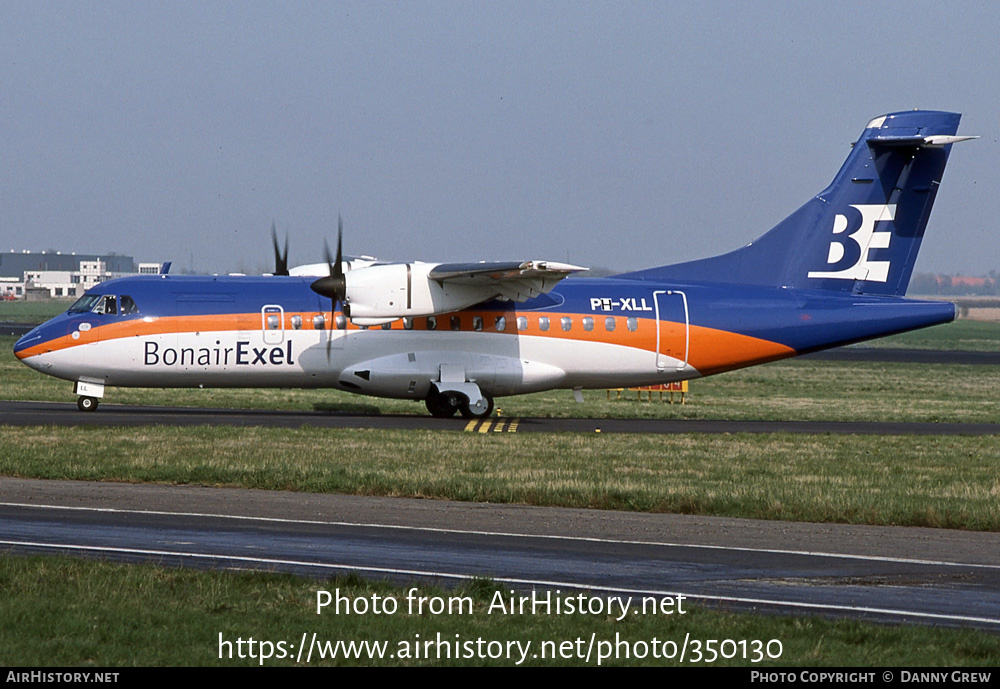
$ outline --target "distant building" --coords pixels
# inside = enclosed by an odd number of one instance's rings
[[[51,298],[75,298],[97,284],[118,277],[137,274],[155,274],[160,272],[160,263],[140,263],[137,268],[133,258],[114,254],[102,257],[98,256],[53,252],[31,253],[19,253],[0,254],[0,297],[26,298],[30,295],[37,298],[46,294]]]
[[[14,277],[22,279],[25,272],[56,271],[79,271],[81,261],[102,261],[110,273],[132,274],[136,272],[135,260],[130,256],[114,254],[95,255],[55,252],[12,252],[0,254],[0,277]]]

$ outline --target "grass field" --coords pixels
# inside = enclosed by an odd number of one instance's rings
[[[29,324],[38,324],[66,311],[75,299],[54,299],[45,301],[30,302],[24,301],[0,301],[0,322],[24,323]]]
[[[940,527],[1000,531],[1000,468],[996,461],[997,437],[734,435],[629,436],[606,434],[479,434],[427,431],[236,428],[121,428],[0,428],[0,474],[21,477],[191,484],[312,492],[695,514],[800,521]]]
[[[986,666],[997,664],[997,636],[983,632],[904,626],[893,627],[806,617],[772,617],[720,612],[689,605],[684,615],[638,614],[619,621],[613,616],[486,614],[494,592],[506,590],[486,580],[474,580],[449,591],[421,585],[419,596],[468,597],[472,611],[462,615],[408,614],[405,598],[407,588],[350,577],[319,582],[287,575],[182,570],[42,557],[20,558],[0,557],[0,666],[84,666],[113,668],[135,666],[295,666],[294,659],[219,658],[220,639],[228,641],[236,657],[239,639],[298,645],[303,634],[316,634],[320,641],[388,642],[388,652],[399,655],[406,647],[413,656],[416,641],[436,641],[438,633],[447,642],[460,642],[456,659],[405,658],[312,659],[311,666],[358,665],[416,666],[421,665],[514,666],[522,654],[493,659],[465,655],[500,651],[499,643],[514,641],[531,645],[524,666],[597,666],[597,653],[628,645],[629,658],[601,660],[602,666],[739,666],[766,669],[792,666],[879,667]],[[315,614],[318,589],[353,599],[392,598],[400,610],[390,615]],[[742,640],[751,657],[717,658],[710,663],[707,643],[699,663],[689,649],[686,661],[653,657],[653,640],[662,654],[682,645],[686,636],[693,640]],[[585,650],[593,634],[598,643],[589,663],[575,655]],[[772,654],[752,663],[757,640]],[[572,657],[531,657],[559,649]],[[714,644],[730,656],[741,646]]]

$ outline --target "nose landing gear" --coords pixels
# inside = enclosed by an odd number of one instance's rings
[[[80,396],[77,401],[77,405],[80,411],[91,412],[97,409],[99,402],[97,398],[86,396]]]
[[[104,394],[104,384],[90,382],[78,381],[75,385],[74,392],[79,395],[77,402],[78,410],[86,412],[91,412],[96,410],[99,404],[99,400]]]

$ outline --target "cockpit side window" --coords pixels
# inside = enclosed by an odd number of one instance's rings
[[[131,296],[127,295],[122,295],[120,299],[121,316],[140,314],[139,310],[135,302]]]
[[[117,298],[113,295],[105,295],[102,302],[101,302],[94,308],[94,312],[100,314],[113,315],[117,314]]]

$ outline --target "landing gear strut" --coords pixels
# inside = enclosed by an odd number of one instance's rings
[[[99,402],[97,398],[86,396],[80,396],[78,399],[77,404],[80,411],[91,412],[97,409]]]

